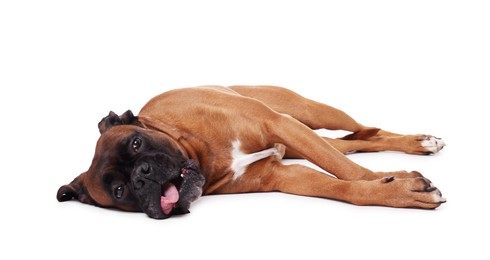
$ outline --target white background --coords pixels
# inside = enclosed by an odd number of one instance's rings
[[[179,4],[162,1],[16,1],[0,2],[0,104],[3,115],[1,122],[1,212],[0,230],[2,259],[24,259],[28,256],[43,259],[178,259],[277,259],[285,257],[303,259],[446,259],[489,259],[488,154],[488,94],[483,93],[490,85],[490,9],[487,1],[173,1]],[[448,202],[436,210],[396,209],[381,207],[359,207],[336,201],[275,193],[216,196],[203,197],[191,207],[191,214],[162,221],[153,220],[142,214],[102,209],[74,202],[58,203],[55,197],[56,190],[89,167],[98,135],[97,122],[111,110],[120,113],[131,108],[136,114],[149,98],[166,90],[204,84],[271,84],[284,86],[311,98],[342,109],[364,124],[402,133],[430,133],[445,139],[448,147],[435,156],[412,156],[393,152],[351,155],[352,160],[374,170],[420,170],[440,188]]]

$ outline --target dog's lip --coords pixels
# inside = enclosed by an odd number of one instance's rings
[[[162,211],[164,215],[169,216],[177,205],[180,198],[180,191],[182,183],[184,179],[188,172],[185,168],[181,168],[179,176],[166,182],[165,184],[161,185],[161,191],[160,204]]]

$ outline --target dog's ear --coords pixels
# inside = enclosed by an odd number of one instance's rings
[[[138,118],[134,116],[131,110],[129,110],[120,116],[117,115],[117,114],[112,111],[110,111],[108,116],[104,117],[99,123],[98,125],[99,131],[101,134],[103,133],[112,127],[118,125],[132,125],[136,124]]]
[[[57,195],[57,200],[60,202],[68,201],[74,199],[78,200],[83,203],[88,204],[94,205],[96,203],[90,196],[87,192],[84,185],[84,180],[86,173],[82,173],[77,177],[69,184],[61,186],[58,190]]]

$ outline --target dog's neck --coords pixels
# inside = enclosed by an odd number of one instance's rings
[[[142,128],[158,131],[169,136],[174,142],[185,157],[195,160],[197,162],[199,162],[199,159],[197,155],[188,140],[193,137],[191,135],[177,128],[155,118],[143,117],[138,116],[138,120],[139,124]]]

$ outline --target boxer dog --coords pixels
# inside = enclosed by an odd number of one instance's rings
[[[441,139],[428,135],[402,135],[362,125],[340,110],[305,98],[285,88],[269,86],[234,86],[230,87],[204,86],[169,91],[153,98],[143,107],[137,117],[130,110],[119,116],[112,112],[99,123],[100,137],[96,145],[95,155],[89,169],[58,190],[57,198],[60,202],[76,199],[83,203],[129,211],[143,211],[151,218],[164,219],[173,215],[188,213],[191,203],[202,195],[276,191],[300,195],[335,199],[358,205],[376,205],[431,209],[436,208],[446,201],[436,187],[417,171],[375,172],[358,165],[347,158],[344,154],[358,152],[370,152],[390,150],[423,155],[435,154],[446,145]],[[282,158],[301,158],[312,162],[331,175],[300,165],[285,165],[281,163]],[[342,138],[334,139],[322,137],[315,133],[315,129],[345,130],[353,133]]]

